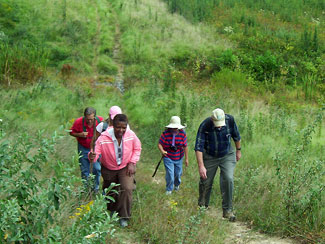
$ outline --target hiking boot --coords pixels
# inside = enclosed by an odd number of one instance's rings
[[[172,191],[166,191],[165,195],[166,194],[167,195],[171,195],[172,193]]]
[[[128,221],[125,219],[121,218],[119,221],[121,227],[124,228],[128,226]]]
[[[230,222],[234,222],[236,221],[236,217],[232,211],[230,211],[224,210],[223,213],[223,218],[225,218],[229,220]]]

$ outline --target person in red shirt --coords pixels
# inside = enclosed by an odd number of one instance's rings
[[[84,116],[79,118],[75,120],[74,124],[72,125],[70,135],[76,137],[78,144],[78,152],[80,156],[79,161],[81,172],[81,176],[85,183],[86,188],[88,185],[88,178],[90,174],[90,163],[88,157],[88,153],[90,152],[91,146],[90,148],[92,138],[94,133],[94,129],[93,128],[94,124],[94,120],[96,120],[96,127],[104,118],[96,115],[96,110],[91,107],[87,107],[84,112]],[[99,184],[101,173],[101,166],[99,162],[95,162],[93,165],[93,172],[92,172],[95,176],[94,188],[92,189],[97,193],[99,189]]]

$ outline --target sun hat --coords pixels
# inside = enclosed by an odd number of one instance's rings
[[[186,127],[182,125],[181,126],[181,121],[179,117],[177,116],[172,116],[170,122],[170,124],[165,127],[167,128],[171,128],[182,129]]]
[[[109,111],[110,117],[112,119],[112,121],[117,114],[122,114],[122,111],[120,107],[116,106],[112,106]]]
[[[219,108],[216,109],[212,111],[212,115],[211,117],[216,128],[217,127],[225,126],[225,114],[223,110]]]

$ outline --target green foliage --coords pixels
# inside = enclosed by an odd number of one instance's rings
[[[290,151],[283,152],[282,154],[277,154],[274,162],[277,168],[276,174],[279,179],[279,183],[281,187],[282,206],[285,210],[285,216],[281,216],[286,220],[289,231],[298,231],[301,229],[308,230],[321,228],[322,222],[311,213],[321,213],[321,207],[323,203],[322,199],[323,191],[325,186],[324,181],[325,176],[323,167],[324,165],[323,157],[320,158],[310,159],[308,153],[315,130],[322,120],[322,111],[320,111],[316,117],[315,121],[299,133],[299,140],[296,140],[293,144]],[[302,222],[298,221],[303,217],[304,221]]]
[[[105,55],[101,55],[99,58],[97,66],[98,72],[101,74],[107,74],[112,75],[117,74],[118,69],[116,65],[116,64],[113,63],[112,59]]]
[[[48,59],[48,54],[46,50],[30,43],[23,43],[11,45],[7,42],[0,43],[0,84],[10,85],[18,81],[23,84],[31,82],[35,82],[43,76],[44,69],[46,68]]]
[[[194,22],[199,22],[204,20],[210,17],[213,13],[213,8],[217,5],[218,1],[214,0],[203,0],[199,1],[195,0],[187,0],[189,1],[181,0],[166,0],[167,3],[169,8],[172,13],[178,13],[185,16],[188,19]]]
[[[69,243],[104,243],[114,236],[116,215],[109,217],[106,208],[107,199],[100,195],[90,203],[81,192],[81,181],[78,164],[78,155],[73,155],[67,143],[70,136],[65,133],[62,126],[49,137],[50,131],[61,123],[65,124],[65,128],[70,128],[72,116],[78,116],[74,113],[83,113],[77,109],[83,101],[81,96],[58,85],[51,84],[43,81],[31,87],[27,87],[18,91],[1,89],[1,96],[7,101],[1,104],[0,121],[0,185],[2,190],[0,196],[0,242],[39,243],[49,242],[54,243],[62,242]]]
[[[77,71],[86,73],[91,71],[91,65],[94,61],[94,55],[102,56],[98,65],[100,72],[110,73],[114,73],[116,69],[103,55],[110,54],[114,38],[112,38],[113,29],[107,27],[113,23],[106,0],[103,0],[94,2],[86,0],[81,2],[77,1],[67,1],[51,2],[43,0],[34,0],[30,2],[24,1],[11,1],[1,2],[0,19],[0,83],[10,85],[13,83],[19,83],[23,84],[35,82],[43,75],[48,67],[48,65],[60,69],[62,64],[66,63],[71,64]],[[46,14],[41,14],[42,9],[46,9]],[[101,25],[103,30],[101,33]]]

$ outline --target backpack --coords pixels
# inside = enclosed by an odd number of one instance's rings
[[[103,123],[102,132],[101,133],[105,131],[106,131],[107,127],[108,129],[108,125],[107,121],[104,121]]]
[[[86,132],[86,128],[84,124],[85,117],[84,116],[82,120],[83,132]],[[96,119],[98,124],[101,122],[99,118],[96,116],[95,115],[95,119]]]

